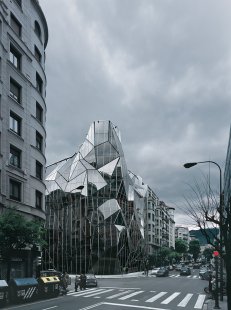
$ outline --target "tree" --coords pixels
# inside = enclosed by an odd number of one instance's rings
[[[231,310],[231,238],[231,196],[225,207],[224,204],[223,194],[220,196],[211,188],[210,183],[210,179],[204,178],[205,181],[200,184],[196,181],[194,186],[190,186],[192,195],[189,197],[185,197],[186,202],[188,207],[187,206],[186,214],[190,216],[199,228],[206,239],[208,244],[212,245],[215,250],[219,251],[219,254],[225,263],[226,272],[226,276],[227,284],[226,282],[227,294],[227,302],[228,310]],[[215,234],[216,229],[212,230],[208,230],[208,228],[220,228],[220,234]],[[222,236],[222,245],[220,239],[220,235]],[[222,285],[220,285],[222,295]]]
[[[177,253],[184,254],[187,252],[188,246],[186,242],[187,241],[185,241],[181,239],[176,239],[175,242],[175,249]]]
[[[11,260],[10,258],[14,250],[21,250],[27,247],[40,246],[44,246],[46,243],[44,239],[45,231],[41,222],[37,221],[31,221],[27,220],[17,211],[13,209],[8,209],[0,215],[0,253],[2,257],[7,263],[7,281],[10,278]]]
[[[196,261],[200,253],[200,244],[198,240],[191,240],[189,244],[189,253],[193,255],[194,261]]]

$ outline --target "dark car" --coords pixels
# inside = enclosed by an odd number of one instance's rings
[[[86,274],[86,287],[97,287],[98,283],[96,278],[94,274]],[[75,279],[75,284],[76,282],[78,286],[80,282],[80,277],[78,274]]]
[[[162,277],[170,275],[169,274],[169,270],[168,269],[164,267],[159,267],[161,268],[157,271],[156,276],[158,277]]]
[[[191,269],[188,267],[182,267],[180,273],[180,275],[191,275]]]

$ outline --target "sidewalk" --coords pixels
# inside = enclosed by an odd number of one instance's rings
[[[207,299],[205,302],[204,307],[203,305],[203,310],[212,310],[214,309],[215,301],[212,299]],[[223,301],[220,301],[219,299],[219,306],[221,310],[227,310],[227,296],[224,296],[223,299]]]

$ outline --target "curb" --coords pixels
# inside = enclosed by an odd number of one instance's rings
[[[203,309],[204,310],[208,310],[208,306],[209,300],[207,300],[204,302]]]

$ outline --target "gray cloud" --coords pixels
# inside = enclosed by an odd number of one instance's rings
[[[84,139],[92,120],[109,119],[120,128],[128,168],[141,176],[167,204],[174,205],[181,204],[182,198],[193,177],[200,177],[201,170],[207,174],[209,167],[201,166],[187,170],[182,168],[183,162],[199,160],[215,160],[224,168],[229,131],[231,108],[231,44],[230,39],[231,17],[230,4],[228,0],[217,1],[213,0],[198,1],[146,0],[99,0],[95,1],[85,0],[39,0],[47,20],[49,29],[46,70],[48,82],[47,91],[47,158],[48,164],[73,154]],[[217,167],[210,167],[213,178],[218,179]]]

